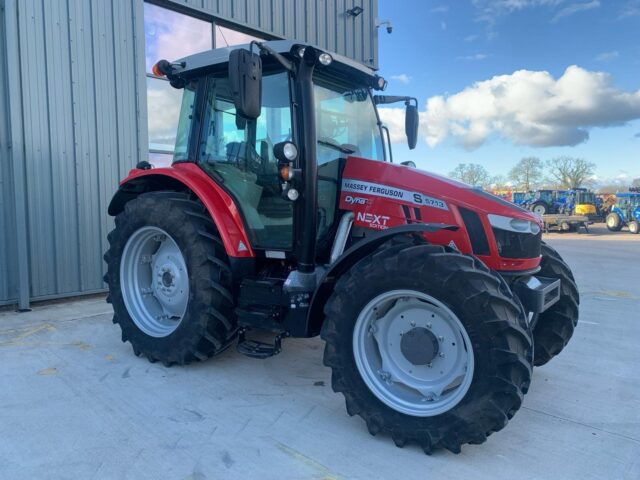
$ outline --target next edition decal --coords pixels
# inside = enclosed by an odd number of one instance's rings
[[[386,185],[359,180],[343,178],[342,183],[342,192],[358,193],[393,199],[403,202],[445,210],[449,210],[447,204],[442,200],[427,196],[418,192],[414,192]]]

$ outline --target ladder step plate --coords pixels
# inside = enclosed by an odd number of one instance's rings
[[[281,348],[280,341],[275,344],[270,344],[254,340],[245,340],[237,344],[237,351],[249,357],[261,359],[269,358],[281,352]]]

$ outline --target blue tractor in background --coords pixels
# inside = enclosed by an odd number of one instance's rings
[[[616,203],[611,207],[611,211],[606,218],[606,224],[608,229],[612,231],[620,231],[626,224],[632,234],[638,234],[640,231],[640,192],[616,193]]]
[[[568,210],[567,199],[569,192],[567,191],[544,189],[535,192],[534,197],[528,207],[532,211],[540,216],[548,214],[558,214],[571,213]]]

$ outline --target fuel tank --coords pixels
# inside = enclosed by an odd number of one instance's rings
[[[507,272],[534,272],[539,265],[542,222],[537,215],[480,189],[431,173],[407,166],[349,156],[343,172],[340,194],[340,209],[354,211],[354,225],[367,229],[380,230],[410,223],[441,223],[458,226],[458,231],[441,231],[425,235],[430,242],[448,246],[461,252],[476,255],[491,269]],[[510,226],[512,219],[520,220],[514,224],[523,227],[527,231],[519,231]]]

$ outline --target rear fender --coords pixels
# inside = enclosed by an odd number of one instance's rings
[[[442,224],[423,223],[419,224],[409,224],[378,231],[346,250],[335,263],[331,265],[322,278],[315,290],[309,309],[307,318],[308,336],[315,336],[319,334],[324,318],[323,308],[331,293],[338,278],[363,258],[371,254],[384,243],[399,235],[417,235],[424,240],[424,234],[444,230],[458,231],[458,226]]]
[[[241,214],[231,196],[195,164],[187,163],[181,163],[168,168],[157,168],[145,170],[137,169],[132,170],[127,178],[122,181],[118,190],[110,202],[108,213],[113,216],[123,211],[126,203],[143,193],[162,190],[175,191],[190,191],[203,203],[217,228],[228,256],[242,258],[255,257],[243,223]]]

